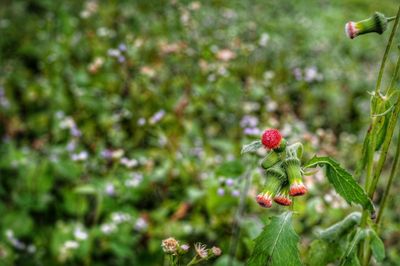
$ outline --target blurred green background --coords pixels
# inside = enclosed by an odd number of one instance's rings
[[[1,0],[0,8],[0,265],[161,265],[165,262],[160,240],[171,236],[192,246],[197,242],[221,247],[223,255],[207,264],[227,265],[233,225],[239,202],[239,194],[244,188],[247,171],[254,173],[246,199],[244,213],[239,222],[241,228],[234,262],[243,265],[251,253],[253,242],[268,216],[285,211],[284,207],[260,208],[253,198],[261,190],[263,181],[256,162],[263,154],[240,156],[241,146],[257,139],[265,128],[278,127],[290,142],[301,141],[306,146],[305,160],[316,154],[330,154],[353,172],[360,156],[362,140],[368,125],[369,91],[373,90],[388,34],[362,36],[351,41],[344,35],[344,25],[349,20],[362,20],[377,10],[389,16],[395,15],[397,1],[361,1],[217,0],[191,1],[169,0],[103,1]],[[306,251],[315,231],[339,221],[357,207],[350,207],[332,191],[319,171],[305,181],[311,192],[295,202],[295,229],[301,235],[302,253]],[[400,265],[400,180],[396,179],[382,233],[387,253],[384,265]],[[392,53],[387,71],[393,70],[396,53]],[[383,195],[380,187],[375,202]]]

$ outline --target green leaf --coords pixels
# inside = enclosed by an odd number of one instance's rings
[[[364,239],[366,235],[366,233],[365,229],[357,228],[356,232],[351,242],[347,245],[345,254],[342,258],[340,262],[340,266],[347,266],[360,265],[356,255],[357,249],[357,247],[360,241]]]
[[[385,257],[385,248],[383,243],[379,236],[377,235],[376,231],[371,229],[371,230],[368,231],[371,241],[370,243],[372,252],[377,262],[382,262]]]
[[[371,216],[375,214],[375,210],[372,202],[367,195],[365,191],[354,179],[350,173],[349,173],[343,168],[335,161],[328,157],[318,157],[314,156],[309,162],[305,164],[304,168],[309,168],[319,166],[325,166],[326,171],[326,175],[329,181],[334,187],[337,193],[343,197],[349,204],[354,203],[360,204],[363,208],[367,209],[371,212]]]
[[[346,217],[337,223],[324,230],[320,231],[319,234],[320,238],[321,238],[330,242],[334,241],[341,237],[354,228],[354,226],[360,223],[361,217],[361,213],[357,212],[352,212],[354,213],[351,213]]]
[[[315,266],[326,265],[333,262],[340,257],[340,245],[336,242],[330,243],[321,239],[317,239],[313,241],[312,240],[310,247],[307,258],[307,265],[311,266]]]
[[[260,140],[256,140],[258,141],[253,141],[252,143],[245,145],[242,147],[241,154],[247,153],[249,152],[253,152],[257,151],[261,146],[262,148],[262,144]]]
[[[271,265],[282,266],[280,265],[293,266],[302,265],[297,245],[299,241],[299,237],[293,229],[291,221],[292,213],[290,212],[286,212],[278,216],[273,216],[270,223],[266,226],[264,228],[260,235],[255,240],[255,247],[247,265],[252,266],[260,266]]]
[[[358,212],[353,212],[343,219],[337,223],[324,230],[320,231],[317,236],[318,238],[311,243],[307,258],[307,265],[314,266],[327,265],[334,262],[342,257],[349,242],[347,237],[349,232],[354,230],[354,228],[360,221],[362,215]]]

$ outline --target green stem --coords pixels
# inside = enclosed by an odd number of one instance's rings
[[[391,16],[393,17],[387,17],[387,21],[390,22],[396,19],[396,16]]]
[[[400,56],[399,54],[397,61],[394,74],[393,74],[389,87],[388,86],[386,95],[390,97],[393,90],[394,84],[397,79],[400,68]]]
[[[194,257],[193,258],[187,265],[188,266],[195,265],[197,262],[197,255]]]
[[[399,7],[396,15],[394,24],[389,38],[382,61],[380,69],[378,76],[377,82],[376,84],[375,93],[378,94],[380,93],[380,87],[382,79],[383,73],[387,59],[388,56],[392,45],[395,33],[397,29],[400,16],[400,5]]]
[[[386,186],[383,197],[381,201],[376,221],[376,229],[377,233],[378,233],[381,227],[380,225],[384,211],[387,205],[387,200],[390,193],[391,186],[395,175],[397,172],[399,164],[400,154],[400,139],[399,139],[397,145],[395,157],[392,166],[389,178],[387,183]],[[364,264],[362,265],[368,265],[369,262],[371,257],[371,250],[367,248],[367,253],[365,257]],[[400,138],[400,130],[399,132],[399,136]]]
[[[373,143],[370,142],[368,148],[371,152],[368,158],[367,163],[367,174],[365,186],[369,196],[374,193],[376,186],[378,180],[383,166],[383,164],[386,159],[387,149],[389,146],[392,137],[386,137],[386,138],[383,144],[382,151],[375,173],[371,180],[372,173],[373,167],[373,157],[375,149],[375,144],[374,140],[375,138],[371,133]],[[398,24],[400,17],[400,5],[399,7],[396,16],[395,20],[382,60],[375,88],[375,92],[373,97],[381,97],[380,89],[384,70],[386,63],[393,41],[395,33],[397,30]],[[396,124],[398,113],[400,108],[399,97],[396,106],[395,111],[391,118],[389,125],[388,130],[389,133],[393,134],[394,126]],[[365,241],[361,241],[360,245],[359,254],[359,258],[362,262],[365,254],[369,249],[369,245]],[[366,228],[367,224],[368,216],[368,211],[364,210],[362,214],[361,223],[359,227]],[[372,101],[371,111],[374,112],[376,109],[376,101]],[[376,119],[373,117],[371,117],[372,120],[370,130],[374,130],[374,126]],[[391,128],[392,131],[389,130]],[[379,175],[375,174],[379,173]]]
[[[379,226],[381,221],[384,210],[386,208],[387,204],[387,200],[390,193],[391,187],[394,177],[397,172],[399,166],[400,152],[400,129],[399,132],[399,137],[397,145],[395,157],[392,166],[389,178],[387,183],[386,186],[383,197],[381,201],[380,207],[378,213],[376,223],[378,225],[378,229],[379,231]]]

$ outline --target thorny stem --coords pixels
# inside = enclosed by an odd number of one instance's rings
[[[376,188],[376,184],[378,180],[382,170],[383,164],[385,162],[388,148],[393,134],[394,129],[400,109],[400,97],[399,97],[396,104],[395,110],[392,115],[390,121],[388,128],[388,134],[384,141],[378,164],[375,170],[374,175],[372,175],[373,165],[373,156],[375,148],[375,137],[371,133],[372,144],[370,141],[368,149],[370,150],[370,154],[367,161],[367,174],[365,186],[369,196],[372,198]],[[394,36],[397,29],[400,16],[400,5],[399,7],[396,16],[394,24],[387,44],[381,64],[375,89],[374,97],[381,97],[380,89],[384,70],[391,46],[393,42]],[[360,245],[359,254],[359,258],[361,262],[365,254],[369,249],[369,245],[365,241],[361,241]],[[368,210],[363,210],[362,217],[360,227],[365,228],[367,224],[368,214]],[[373,130],[376,119],[372,117],[371,126],[371,130]],[[371,110],[376,110],[376,102],[372,101],[373,105],[371,106]]]
[[[230,242],[229,255],[229,261],[228,265],[232,265],[232,261],[235,256],[236,252],[237,246],[240,230],[240,224],[239,224],[244,211],[245,206],[245,202],[251,182],[251,171],[253,163],[253,161],[252,161],[244,175],[245,183],[242,191],[240,197],[239,205],[234,220],[232,228],[232,234]]]

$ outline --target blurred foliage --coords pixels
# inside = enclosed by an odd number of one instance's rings
[[[350,169],[355,169],[368,119],[369,92],[373,87],[388,34],[347,40],[343,30],[346,20],[362,20],[377,10],[390,16],[397,10],[395,1],[277,1],[206,0],[197,2],[173,0],[100,1],[2,0],[0,4],[0,210],[0,257],[4,265],[158,265],[164,261],[160,240],[172,236],[192,245],[197,242],[220,246],[224,255],[215,261],[215,265],[228,265],[232,227],[247,169],[255,169],[242,220],[235,266],[248,260],[254,244],[252,240],[260,233],[266,216],[284,211],[283,206],[267,210],[259,208],[253,199],[263,183],[256,166],[247,156],[240,157],[241,145],[256,139],[265,127],[278,127],[290,141],[301,140],[306,145],[305,158],[311,158],[314,153],[330,155]],[[314,228],[326,227],[342,219],[352,210],[331,189],[319,172],[306,180],[311,193],[295,203],[294,227],[304,245],[311,242]],[[400,258],[399,196],[394,198],[384,225],[383,235],[387,253],[384,265],[396,265]],[[396,179],[393,194],[398,194],[400,181]]]

